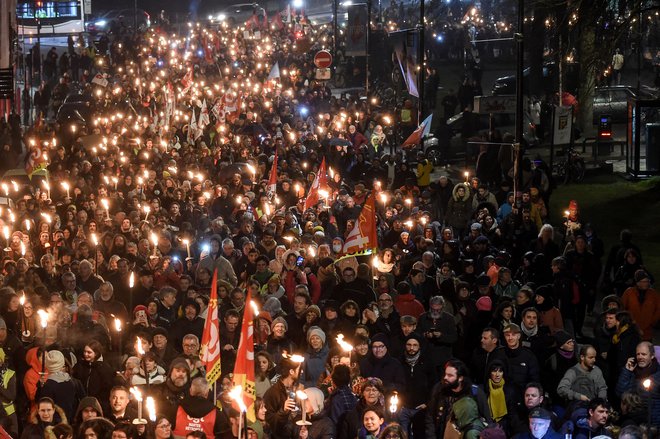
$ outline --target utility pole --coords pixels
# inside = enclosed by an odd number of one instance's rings
[[[335,60],[339,59],[337,57],[338,44],[337,40],[338,36],[338,0],[333,0],[333,55],[333,59]],[[335,61],[335,65],[336,63],[338,61]]]
[[[424,91],[425,71],[424,58],[425,52],[424,48],[425,40],[425,7],[424,0],[420,0],[420,15],[418,31],[418,60],[419,64],[418,81],[418,90],[419,98],[418,107],[419,115],[418,122],[423,121],[424,111]]]
[[[369,84],[370,80],[369,69],[369,63],[370,59],[369,51],[371,27],[371,0],[367,0],[366,4],[367,12],[366,46],[365,69],[365,95],[368,96],[369,92]]]
[[[516,72],[516,109],[515,132],[515,140],[514,151],[515,155],[514,182],[514,192],[515,196],[522,186],[522,154],[524,107],[523,74],[524,61],[523,38],[524,14],[524,0],[518,0],[518,19],[515,37],[517,55]]]

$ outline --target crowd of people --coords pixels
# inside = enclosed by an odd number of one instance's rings
[[[2,437],[75,439],[198,438],[400,438],[627,438],[656,438],[660,420],[660,372],[652,340],[660,315],[660,298],[630,231],[624,230],[618,243],[603,243],[572,200],[561,224],[550,225],[550,177],[540,164],[525,160],[519,193],[512,192],[511,162],[495,172],[499,184],[434,174],[432,164],[389,143],[382,127],[397,116],[370,100],[334,95],[326,82],[315,81],[311,56],[324,45],[324,31],[300,22],[291,25],[273,22],[266,28],[255,23],[249,30],[223,24],[209,28],[191,23],[187,35],[176,35],[165,27],[109,39],[107,51],[86,50],[91,70],[71,72],[71,64],[49,73],[58,90],[39,106],[36,124],[25,127],[0,121],[0,138],[9,163],[9,152],[26,150],[24,166],[34,177],[30,185],[3,183],[3,190],[13,202],[1,210],[5,242],[0,299],[0,390]],[[260,310],[254,321],[255,421],[244,422],[231,394],[247,293]],[[211,385],[199,354],[209,306],[218,308],[222,375]],[[373,254],[352,255],[345,252],[347,237],[361,221],[362,205],[375,198],[378,248]],[[53,120],[57,107],[71,92],[89,96],[92,112],[87,120]],[[210,303],[214,273],[217,277],[217,303]],[[48,170],[48,182],[38,183],[39,168]]]

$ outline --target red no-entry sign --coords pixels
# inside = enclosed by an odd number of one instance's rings
[[[314,59],[314,63],[316,67],[321,69],[328,68],[332,65],[332,56],[330,52],[326,50],[320,50],[315,54]]]

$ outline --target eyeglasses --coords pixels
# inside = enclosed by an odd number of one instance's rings
[[[384,345],[372,345],[372,349],[377,350],[381,350],[386,349],[386,346]]]

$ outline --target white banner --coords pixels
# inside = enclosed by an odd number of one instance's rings
[[[554,106],[553,137],[553,143],[556,145],[570,144],[572,125],[572,106]]]

